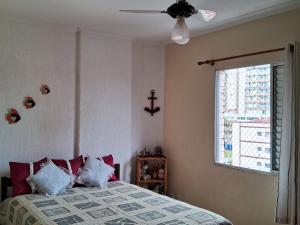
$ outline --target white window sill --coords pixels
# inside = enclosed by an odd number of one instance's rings
[[[215,162],[215,165],[218,166],[224,167],[227,168],[239,170],[252,173],[257,173],[266,175],[271,176],[278,176],[278,172],[276,171],[271,171],[269,172],[257,170],[249,168],[245,168],[232,165],[223,164],[218,162]]]

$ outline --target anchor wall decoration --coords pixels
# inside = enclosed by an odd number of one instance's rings
[[[157,100],[157,97],[155,97],[155,90],[151,90],[151,92],[150,90],[151,96],[147,98],[151,101],[151,107],[150,109],[147,107],[144,108],[145,111],[151,114],[152,117],[155,113],[156,113],[160,111],[160,107],[154,107],[154,101]]]

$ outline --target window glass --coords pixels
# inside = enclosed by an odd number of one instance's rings
[[[217,71],[216,96],[216,142],[215,146],[216,162],[223,164],[263,171],[270,172],[270,166],[264,166],[271,163],[271,101],[272,94],[271,65],[263,65],[233,69]]]

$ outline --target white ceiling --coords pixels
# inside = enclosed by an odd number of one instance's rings
[[[167,15],[129,14],[119,12],[120,9],[150,9],[165,10],[176,0],[0,0],[0,14],[5,15],[29,19],[38,20],[42,22],[82,28],[96,30],[103,33],[125,37],[140,41],[165,42],[169,40],[171,30],[174,25],[175,21]],[[198,9],[210,9],[216,11],[217,15],[215,19],[207,23],[203,22],[194,16],[188,19],[187,23],[191,30],[192,36],[240,23],[298,7],[300,7],[300,0],[188,0]]]

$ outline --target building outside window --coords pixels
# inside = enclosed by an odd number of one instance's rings
[[[270,132],[265,132],[265,137],[268,138],[270,137]]]
[[[272,65],[263,65],[233,69],[217,71],[216,88],[216,127],[215,150],[215,159],[216,163],[262,171],[271,172],[272,168],[271,165],[273,160],[272,155],[272,107]]]

